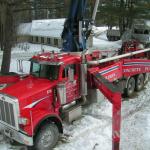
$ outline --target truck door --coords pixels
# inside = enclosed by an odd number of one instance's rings
[[[66,66],[65,67],[63,70],[62,74],[62,78],[65,83],[66,89],[66,102],[68,103],[73,101],[78,98],[79,98],[79,67],[78,69],[79,65],[75,64],[70,64]]]

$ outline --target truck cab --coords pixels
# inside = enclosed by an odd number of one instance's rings
[[[41,147],[48,147],[45,150],[52,148],[56,143],[58,139],[60,133],[63,133],[62,120],[66,120],[67,122],[71,122],[75,120],[81,116],[82,110],[81,105],[86,101],[87,91],[87,65],[86,61],[99,59],[101,57],[101,53],[98,51],[93,51],[85,55],[80,52],[74,53],[57,53],[51,52],[39,54],[34,56],[30,59],[31,63],[30,72],[28,75],[24,76],[15,74],[8,76],[0,76],[0,82],[1,84],[5,83],[5,87],[2,88],[0,92],[0,123],[3,127],[4,134],[10,138],[21,143],[29,146],[33,146],[33,147],[38,150],[44,149]],[[48,131],[49,135],[46,135]]]
[[[81,61],[79,56],[75,57],[67,54],[62,54],[64,55],[59,56],[59,54],[49,54],[54,56],[46,56],[47,54],[42,55],[44,54],[40,55],[31,59],[31,67],[30,74],[35,77],[39,78],[43,78],[47,79],[51,82],[56,82],[55,88],[57,89],[59,96],[61,105],[64,105],[71,102],[76,99],[80,98],[80,91],[79,78],[80,72],[80,61]],[[63,96],[62,94],[63,91]]]
[[[43,53],[45,54],[40,54],[31,58],[31,63],[30,74],[26,76],[19,76],[19,75],[8,77],[5,76],[5,81],[7,81],[7,85],[1,90],[0,97],[1,108],[0,123],[2,124],[5,135],[23,144],[30,146],[35,146],[34,149],[41,149],[44,143],[41,143],[41,138],[45,138],[45,134],[47,133],[48,127],[53,137],[50,141],[51,142],[47,142],[47,147],[53,147],[56,143],[59,134],[63,132],[62,125],[62,119],[65,119],[70,122],[78,118],[81,114],[81,105],[80,103],[82,95],[83,95],[81,91],[82,86],[80,82],[81,78],[81,55],[72,55],[65,53],[58,54],[56,53]],[[44,134],[42,128],[46,128]],[[49,124],[47,128],[46,124]],[[41,137],[42,134],[44,137]],[[50,138],[50,135],[47,137]],[[46,141],[49,141],[47,138]]]

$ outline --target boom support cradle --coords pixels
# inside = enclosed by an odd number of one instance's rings
[[[121,103],[122,99],[121,97],[121,93],[119,89],[116,85],[112,85],[114,84],[110,82],[98,73],[94,73],[93,76],[93,80],[95,84],[95,85],[104,95],[109,101],[110,102],[111,102],[113,106],[112,113],[112,150],[119,150],[120,140],[120,135],[121,119]]]

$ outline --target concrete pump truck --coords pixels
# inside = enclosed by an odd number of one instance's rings
[[[101,52],[96,50],[94,51],[90,51],[86,49],[86,42],[91,30],[92,23],[95,17],[99,1],[100,0],[96,0],[92,21],[85,20],[84,18],[86,11],[86,6],[87,0],[72,0],[71,2],[69,15],[64,25],[64,29],[62,34],[63,42],[62,52],[58,53],[53,52],[37,54],[30,59],[31,63],[30,74],[25,76],[15,75],[6,75],[0,76],[0,84],[5,84],[6,86],[0,90],[0,124],[3,128],[3,134],[9,138],[36,150],[49,150],[53,148],[59,139],[60,134],[63,134],[63,126],[62,121],[65,120],[69,122],[73,121],[82,115],[82,106],[87,103],[96,96],[96,89],[99,89],[107,98],[113,107],[112,112],[112,150],[119,150],[121,118],[121,107],[122,93],[129,97],[136,91],[141,90],[148,80],[150,69],[150,49],[142,49],[132,46],[132,43],[123,49],[119,55],[108,58],[103,58]]]

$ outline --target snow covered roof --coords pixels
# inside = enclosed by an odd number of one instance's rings
[[[31,29],[32,23],[23,23],[19,25],[18,30],[18,34],[21,35],[30,35],[31,31]]]
[[[20,24],[19,28],[18,29],[18,34],[23,35],[41,36],[44,37],[60,37],[63,30],[63,26],[64,26],[65,19],[64,18],[62,19],[54,19],[38,20],[33,20],[32,23],[26,23]]]

